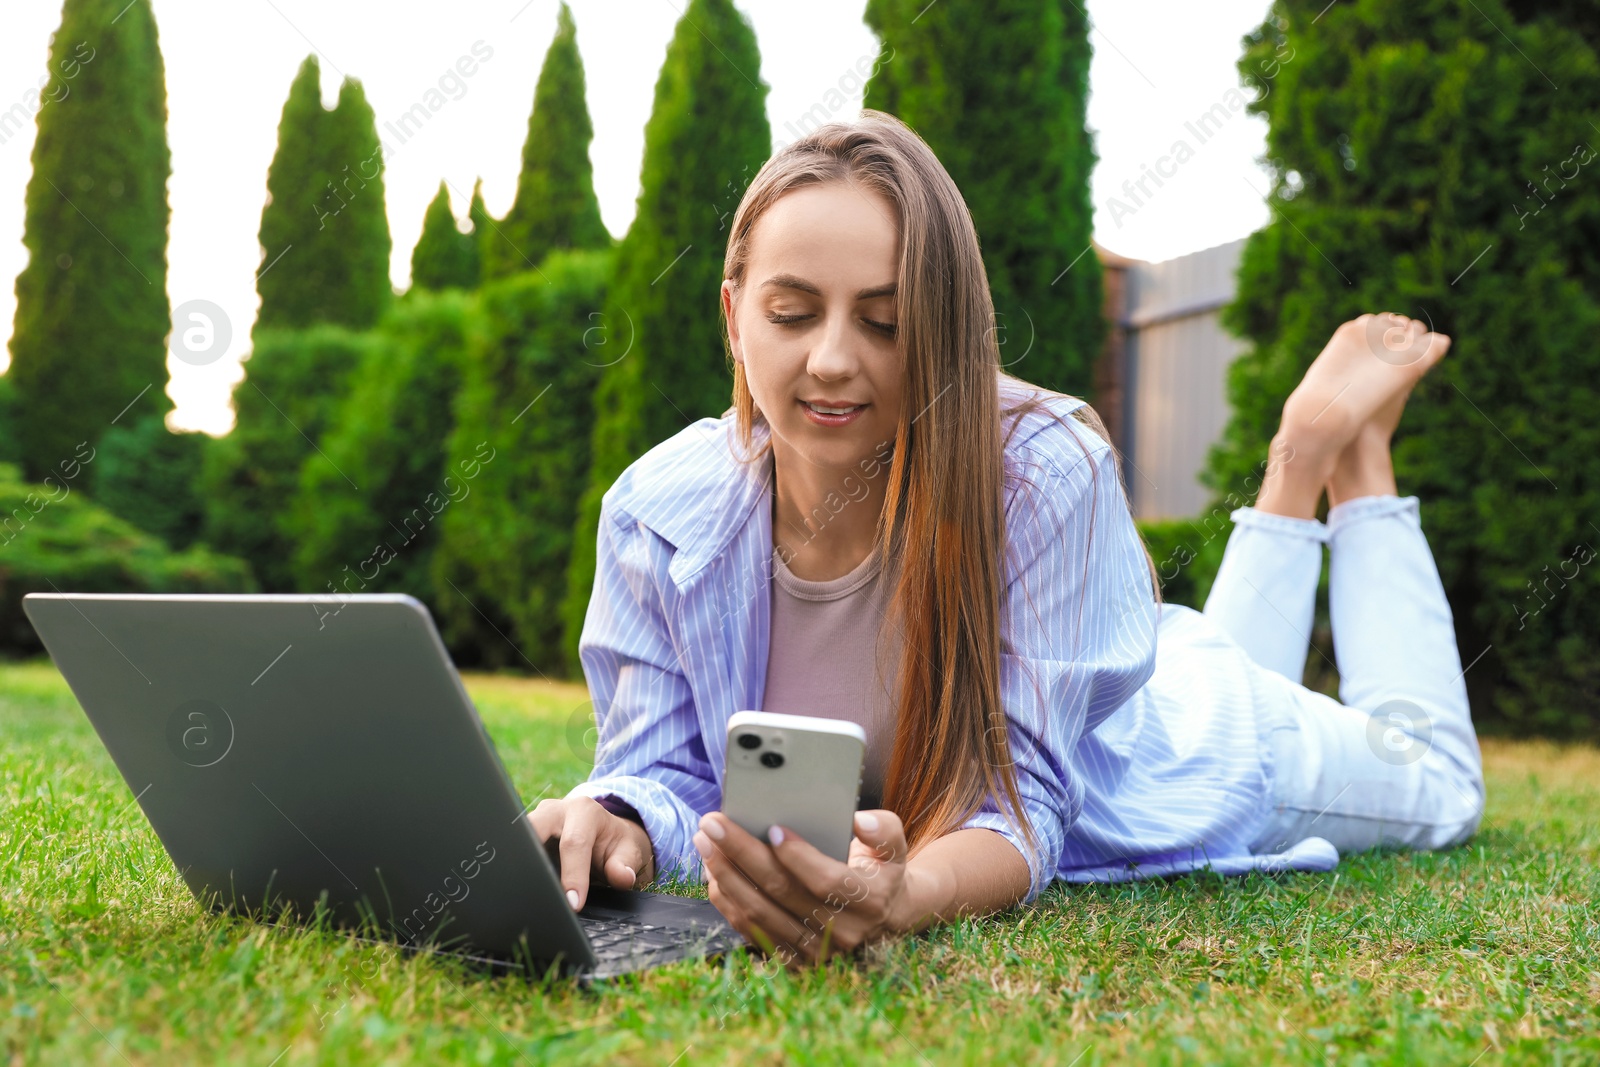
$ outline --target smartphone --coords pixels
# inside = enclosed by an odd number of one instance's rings
[[[723,792],[723,812],[739,826],[763,841],[774,824],[796,833],[826,855],[843,862],[848,859],[865,758],[866,738],[861,726],[845,720],[741,710],[729,719]]]

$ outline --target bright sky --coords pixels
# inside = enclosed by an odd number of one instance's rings
[[[433,0],[388,0],[382,5],[341,0],[138,0],[154,6],[166,65],[172,158],[169,296],[174,307],[194,298],[213,301],[231,317],[233,342],[223,358],[201,367],[169,357],[174,427],[225,432],[233,423],[229,402],[258,302],[252,277],[261,264],[257,232],[283,99],[300,61],[313,50],[322,56],[324,102],[333,105],[342,73],[361,79],[381,125],[399,118],[480,42],[494,52],[418,133],[396,149],[385,178],[393,244],[392,281],[404,289],[425,208],[443,178],[456,191],[455,212],[463,217],[474,180],[482,175],[488,210],[498,218],[512,203],[535,79],[556,23],[557,0],[459,0],[443,9]],[[1089,116],[1101,159],[1094,178],[1097,241],[1117,253],[1141,259],[1164,260],[1241,237],[1265,223],[1267,179],[1254,160],[1264,151],[1264,122],[1236,112],[1202,142],[1185,127],[1236,87],[1240,38],[1264,16],[1268,0],[1144,0],[1140,3],[1086,0],[1095,28]],[[595,134],[591,155],[604,222],[620,237],[634,213],[643,138],[658,70],[683,0],[571,0],[587,77]],[[843,116],[860,106],[861,90],[852,69],[877,55],[875,40],[862,21],[863,0],[740,0],[757,32],[775,142],[793,140],[788,127],[837,87],[847,91]],[[58,2],[6,3],[0,28],[0,112],[23,100],[45,74],[49,36],[60,23]],[[21,237],[34,127],[0,144],[0,277],[13,280],[27,262]],[[1168,177],[1134,201],[1122,189],[1159,164]],[[16,306],[12,282],[0,285],[0,330],[9,338]],[[1194,154],[1160,164],[1181,138]],[[1131,210],[1110,209],[1113,195]]]

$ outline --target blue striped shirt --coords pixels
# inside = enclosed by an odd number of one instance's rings
[[[1155,603],[1147,562],[1107,443],[1071,416],[1082,401],[1046,395],[1046,410],[1007,417],[1004,486],[1007,544],[1002,578],[1000,691],[1023,809],[1042,847],[1032,853],[994,796],[962,825],[1000,832],[1028,858],[1031,901],[1054,877],[1074,881],[1119,880],[1209,868],[1221,872],[1330,865],[1316,838],[1278,856],[1255,856],[1248,849],[1270,805],[1271,772],[1250,664],[1243,651],[1197,611]],[[603,496],[597,543],[597,574],[578,649],[597,717],[599,741],[593,773],[568,795],[616,796],[638,810],[653,844],[658,870],[704,877],[692,839],[701,815],[720,807],[727,720],[738,710],[761,709],[768,653],[772,562],[771,459],[742,464],[735,418],[701,418],[635,461]],[[1024,382],[1001,375],[1001,400],[1008,407],[1031,390]],[[757,447],[769,431],[759,421],[753,430]]]

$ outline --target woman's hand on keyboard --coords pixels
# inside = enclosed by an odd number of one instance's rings
[[[608,811],[592,798],[580,797],[541,800],[528,816],[541,841],[548,845],[553,839],[559,842],[559,876],[568,900],[575,911],[583,908],[591,881],[599,881],[614,888],[629,889],[644,885],[653,879],[653,846],[642,825]]]

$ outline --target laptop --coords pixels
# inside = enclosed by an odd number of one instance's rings
[[[184,880],[201,905],[272,921],[301,921],[315,916],[421,950],[448,952],[530,972],[570,974],[586,983],[687,958],[716,956],[743,942],[708,901],[595,886],[581,914],[567,904],[551,857],[534,830],[424,605],[409,595],[182,595],[33,593],[23,607]]]

